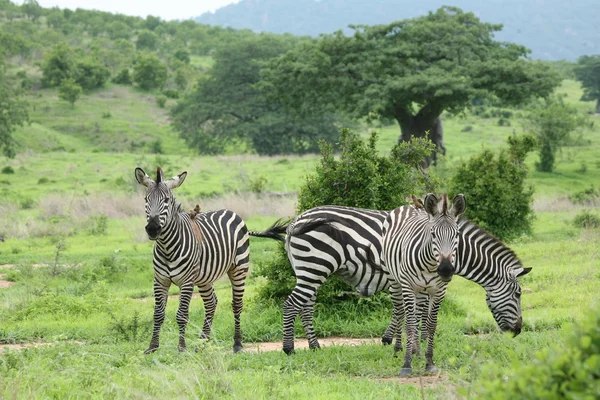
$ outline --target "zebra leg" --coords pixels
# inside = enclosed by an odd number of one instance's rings
[[[396,341],[394,351],[395,354],[402,349],[402,328],[401,328],[404,317],[404,311],[401,290],[400,286],[396,284],[392,284],[390,288],[390,294],[393,306],[393,312],[391,321],[382,338],[382,342],[385,346],[391,344],[395,335],[396,335]]]
[[[430,311],[426,326],[428,334],[428,339],[426,354],[426,372],[433,374],[437,373],[438,370],[433,361],[434,343],[434,335],[436,330],[437,324],[437,317],[440,306],[444,298],[445,292],[445,287],[441,292],[434,296],[431,296],[430,305]]]
[[[298,282],[295,288],[285,301],[283,307],[283,351],[288,355],[294,353],[294,321],[299,312],[303,309],[305,304],[313,297],[316,297],[316,288],[314,283],[309,286],[305,284],[299,286]],[[309,290],[309,294],[305,292]]]
[[[214,292],[212,284],[207,285],[209,286],[199,286],[200,295],[202,297],[205,309],[205,317],[203,325],[202,332],[200,335],[200,339],[209,339],[211,331],[212,323],[214,315],[217,305],[218,301],[216,296]]]
[[[159,348],[159,338],[160,330],[165,318],[165,312],[170,284],[166,285],[162,284],[155,276],[154,283],[154,298],[155,302],[154,315],[154,324],[152,337],[149,346],[144,353],[149,354],[155,351]]]
[[[245,288],[245,281],[248,270],[247,268],[238,268],[227,272],[232,285],[232,308],[234,316],[234,341],[233,352],[235,353],[243,349],[242,342],[242,336],[240,324],[240,317],[243,307],[243,296]]]
[[[189,317],[189,306],[191,299],[194,286],[192,281],[192,283],[182,285],[180,289],[179,307],[176,315],[176,319],[179,327],[179,340],[178,349],[181,353],[186,350],[185,332]]]
[[[314,296],[305,304],[300,313],[302,322],[309,345],[309,348],[314,350],[320,348],[320,345],[314,330],[313,324],[314,304],[316,300],[316,296]]]
[[[412,374],[412,368],[411,366],[413,353],[416,351],[416,345],[418,344],[417,325],[417,321],[415,309],[416,307],[416,296],[414,292],[411,288],[403,288],[402,291],[404,308],[406,323],[406,344],[404,364],[400,372],[400,376],[407,376]]]
[[[427,341],[428,337],[428,332],[426,327],[427,325],[427,321],[429,314],[430,303],[429,299],[429,295],[425,293],[418,293],[417,296],[417,309],[418,311],[417,320],[420,320],[420,327],[421,333],[420,340],[423,342]]]

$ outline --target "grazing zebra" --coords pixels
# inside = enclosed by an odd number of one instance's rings
[[[176,317],[179,328],[179,352],[186,349],[185,331],[189,313],[189,306],[194,286],[198,287],[205,306],[205,318],[202,330],[201,338],[209,338],[217,302],[217,298],[213,289],[213,283],[227,273],[232,285],[233,298],[232,305],[234,316],[234,353],[242,349],[242,337],[240,327],[240,316],[243,305],[242,301],[249,262],[249,238],[247,228],[243,220],[232,211],[224,210],[194,213],[191,217],[180,205],[171,191],[180,186],[187,176],[187,171],[168,180],[164,179],[163,171],[158,167],[156,181],[152,180],[141,168],[135,168],[136,181],[147,187],[145,199],[145,207],[147,219],[146,231],[150,240],[155,241],[153,254],[154,274],[154,295],[155,299],[154,326],[151,342],[145,353],[148,354],[158,349],[160,328],[164,320],[168,290],[172,282],[180,288],[180,301]]]
[[[388,211],[366,210],[355,208],[331,206],[322,206],[307,211],[296,218],[293,224],[288,227],[287,243],[300,243],[305,240],[305,253],[310,253],[310,248],[318,248],[320,252],[331,253],[327,256],[312,259],[296,255],[288,248],[288,255],[294,269],[303,268],[309,273],[312,267],[317,272],[326,268],[324,260],[335,260],[327,263],[342,279],[345,271],[354,271],[354,277],[363,277],[364,281],[356,280],[353,286],[364,295],[369,296],[376,292],[389,290],[392,279],[377,279],[382,275],[378,263],[360,261],[345,265],[338,249],[348,249],[365,248],[381,251],[382,229]],[[484,287],[488,305],[496,321],[507,329],[517,333],[520,328],[521,312],[519,295],[521,290],[515,278],[529,272],[532,268],[523,268],[520,261],[512,251],[484,230],[464,218],[458,222],[460,234],[457,254],[455,274],[474,281]],[[401,295],[393,297],[394,311],[392,319],[382,338],[383,344],[391,344],[396,333],[396,352],[401,349],[401,330],[397,329],[405,316]],[[319,348],[319,344],[313,328],[313,316],[314,297],[311,301],[301,305],[301,319],[311,349]],[[253,236],[267,237],[287,241],[279,235],[287,231],[281,221],[277,222],[265,232],[249,232]],[[429,298],[418,294],[419,304],[426,318]],[[365,241],[371,241],[368,245],[358,244],[352,239],[360,236]],[[415,201],[415,206],[406,206],[425,213],[422,205]],[[323,233],[310,233],[317,227],[329,237],[322,240]],[[360,225],[367,225],[373,233],[367,236],[367,229],[361,229]],[[283,334],[293,338],[293,327]],[[297,284],[306,286],[311,284],[302,279]],[[287,347],[289,353],[293,350],[293,339]],[[318,291],[321,281],[314,284],[314,292]],[[343,235],[338,230],[355,233]],[[374,259],[381,259],[378,254]]]
[[[465,207],[464,196],[458,195],[454,198],[452,208],[448,210],[448,202],[445,193],[440,200],[434,194],[428,194],[423,201],[425,213],[415,207],[399,207],[391,212],[386,219],[383,230],[383,268],[390,274],[394,281],[390,289],[392,298],[398,297],[401,293],[406,321],[406,338],[405,360],[400,375],[412,374],[411,362],[413,353],[418,353],[416,293],[427,293],[430,299],[426,327],[427,332],[426,371],[433,373],[437,370],[433,362],[433,344],[437,321],[438,310],[444,298],[447,286],[455,270],[455,262],[459,239],[458,217],[464,212]],[[400,301],[395,299],[395,304]]]

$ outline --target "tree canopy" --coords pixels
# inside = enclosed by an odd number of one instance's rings
[[[260,154],[278,154],[314,152],[318,151],[318,139],[334,141],[338,136],[338,129],[334,123],[336,119],[332,114],[322,113],[316,117],[295,118],[283,111],[281,105],[276,101],[270,101],[254,87],[260,78],[259,72],[262,62],[281,54],[292,47],[297,40],[290,36],[280,36],[265,34],[242,38],[221,47],[214,55],[215,62],[209,77],[198,82],[197,86],[174,107],[171,113],[174,127],[188,143],[203,153],[221,153],[227,144],[243,142]]]
[[[443,7],[422,17],[398,21],[387,25],[365,26],[354,26],[354,35],[346,36],[340,31],[309,42],[305,42],[270,62],[264,70],[262,87],[269,96],[301,114],[320,112],[333,109],[347,112],[356,117],[379,117],[396,120],[401,128],[403,140],[410,140],[411,136],[424,137],[444,110],[457,113],[470,106],[472,98],[492,96],[506,105],[519,104],[534,96],[547,96],[560,82],[559,76],[542,63],[527,60],[528,49],[520,45],[494,41],[493,34],[501,29],[501,25],[483,23],[472,13],[466,13],[455,7]]]
[[[576,79],[580,81],[584,90],[584,93],[581,100],[588,101],[596,101],[596,113],[600,113],[600,55],[586,56],[579,57],[575,70]]]

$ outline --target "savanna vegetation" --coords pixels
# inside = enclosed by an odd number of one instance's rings
[[[381,208],[406,199],[382,189],[394,187],[394,159],[408,154],[397,151],[398,127],[384,118],[351,120],[351,131],[318,130],[299,128],[284,142],[257,133],[288,126],[283,109],[255,85],[267,60],[297,46],[316,45],[314,39],[269,35],[205,26],[190,21],[167,22],[155,17],[139,18],[93,11],[42,8],[33,0],[20,5],[0,0],[0,147],[0,292],[0,397],[11,398],[451,398],[560,398],[596,395],[599,372],[597,294],[600,289],[600,134],[596,125],[596,101],[585,94],[588,83],[575,81],[574,64],[551,65],[562,80],[549,99],[586,121],[553,147],[552,173],[539,168],[544,134],[531,128],[531,119],[547,100],[538,99],[515,106],[490,98],[472,98],[460,113],[443,112],[446,155],[438,157],[437,164],[423,171],[415,159],[405,167],[438,191],[464,191],[479,223],[505,239],[532,272],[522,279],[523,332],[514,339],[499,332],[486,305],[483,290],[463,279],[453,279],[441,310],[436,341],[436,365],[443,371],[431,386],[396,380],[402,362],[378,342],[392,312],[385,294],[362,300],[353,296],[316,304],[315,327],[318,335],[372,338],[374,342],[357,346],[331,346],[315,352],[298,350],[291,358],[279,351],[256,353],[257,343],[281,340],[281,301],[260,296],[270,282],[256,271],[282,256],[277,243],[256,237],[251,239],[251,266],[241,323],[247,352],[232,355],[233,320],[229,282],[221,281],[215,286],[219,302],[210,342],[199,340],[203,310],[200,298],[193,297],[188,332],[189,353],[177,353],[176,287],[172,287],[159,352],[143,356],[152,328],[152,245],[145,235],[144,201],[132,172],[138,166],[150,171],[161,165],[167,175],[188,171],[187,182],[174,193],[187,209],[199,202],[203,210],[227,207],[241,214],[252,231],[267,228],[279,217],[295,216],[299,208],[334,199],[320,199],[303,188],[325,184],[332,178],[352,183],[366,173],[369,190],[349,193],[341,200],[357,199]],[[334,110],[317,123],[345,125],[349,117]],[[224,146],[202,150],[222,131]],[[244,58],[239,43],[256,46],[253,53]],[[198,126],[184,125],[186,115],[200,118]],[[322,155],[315,154],[319,137],[331,141],[321,146]],[[413,368],[423,370],[424,358],[416,358]],[[362,164],[352,171],[353,153]],[[186,109],[198,103],[215,108]],[[273,153],[258,150],[266,143]],[[304,334],[298,321],[295,334]],[[410,190],[429,190],[426,184]],[[202,96],[215,95],[214,103]]]

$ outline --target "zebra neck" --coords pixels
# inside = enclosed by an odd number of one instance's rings
[[[513,266],[510,259],[496,255],[487,255],[492,258],[483,257],[481,254],[473,259],[465,259],[466,252],[459,252],[460,255],[457,260],[455,274],[465,278],[478,284],[487,290],[496,287],[506,281],[509,277]]]
[[[163,254],[167,255],[174,253],[178,253],[182,246],[188,246],[190,245],[189,241],[182,239],[187,238],[191,238],[193,235],[191,225],[191,221],[187,213],[180,214],[176,212],[165,226],[156,242],[156,246],[160,249]]]

